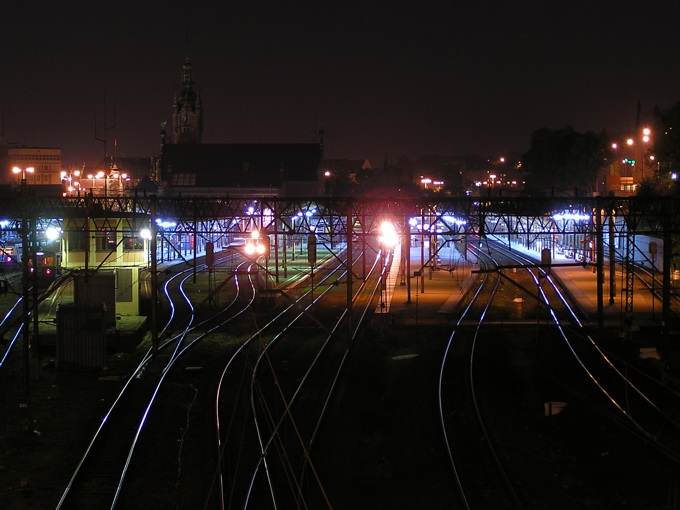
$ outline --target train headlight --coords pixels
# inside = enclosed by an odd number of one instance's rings
[[[379,240],[384,246],[391,247],[396,245],[398,241],[398,235],[395,227],[393,223],[386,221],[380,225],[380,229],[381,235],[379,236]]]

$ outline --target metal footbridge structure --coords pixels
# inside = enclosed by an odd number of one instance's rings
[[[598,309],[603,307],[605,273],[611,278],[609,299],[613,302],[615,265],[619,264],[623,275],[621,291],[625,305],[622,320],[624,327],[630,323],[633,309],[635,266],[641,261],[650,261],[662,275],[663,322],[669,322],[673,266],[674,246],[680,242],[680,202],[673,197],[400,197],[240,197],[208,196],[164,197],[155,195],[52,197],[36,196],[24,189],[0,199],[1,235],[18,237],[33,253],[46,243],[45,236],[49,229],[61,233],[59,249],[65,254],[74,251],[85,252],[77,269],[96,270],[100,265],[89,263],[91,250],[119,249],[120,244],[135,245],[131,241],[144,232],[145,259],[154,274],[157,263],[170,258],[180,257],[197,267],[196,254],[205,253],[206,246],[233,247],[249,243],[253,232],[266,233],[270,238],[273,273],[276,278],[288,258],[312,239],[331,251],[350,248],[355,243],[377,242],[382,221],[392,221],[402,238],[401,274],[412,274],[408,264],[408,248],[414,241],[428,247],[426,261],[418,270],[436,263],[438,250],[448,243],[462,243],[492,235],[523,246],[551,250],[568,250],[576,262],[591,265],[597,273]]]

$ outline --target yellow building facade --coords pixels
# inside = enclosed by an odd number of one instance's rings
[[[16,184],[20,184],[23,175],[25,175],[27,185],[61,185],[61,148],[29,147],[8,148],[8,159],[9,167],[8,171],[11,173],[13,168],[19,168],[22,172],[10,174]],[[35,170],[31,173],[26,172],[27,167]]]

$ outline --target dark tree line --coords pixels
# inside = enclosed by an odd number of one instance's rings
[[[655,119],[653,145],[648,152],[654,155],[657,164],[652,178],[643,181],[639,194],[656,195],[669,195],[680,196],[680,182],[677,177],[680,172],[680,101],[666,110],[656,109],[654,113]]]
[[[532,134],[530,149],[522,156],[522,167],[525,173],[526,190],[534,194],[540,193],[579,194],[589,193],[596,190],[598,176],[609,164],[611,153],[609,141],[605,131],[598,134],[591,131],[580,134],[570,127],[556,130],[541,128]]]

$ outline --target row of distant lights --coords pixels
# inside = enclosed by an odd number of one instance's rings
[[[648,128],[644,128],[642,131],[643,136],[642,137],[642,142],[647,143],[650,141],[651,130]],[[630,147],[634,146],[634,139],[629,137],[626,141],[626,145]],[[627,163],[635,164],[635,160],[622,159],[622,163],[626,164]],[[611,148],[615,150],[618,149],[618,143],[614,142],[611,144]],[[655,160],[655,155],[650,155],[649,157],[651,161]]]
[[[58,239],[62,235],[63,231],[55,227],[48,227],[45,231],[46,238],[50,241],[54,241]],[[150,240],[152,236],[150,230],[147,228],[142,228],[139,233],[140,238],[147,240]]]
[[[61,171],[61,179],[69,182],[68,191],[71,192],[81,187],[81,183],[77,180],[73,180],[74,176],[76,179],[81,176],[80,170],[76,170],[71,174],[65,171]],[[120,178],[124,181],[130,181],[130,177],[125,173],[113,172],[109,178],[116,180]],[[100,170],[95,174],[89,174],[85,177],[92,180],[97,179],[104,179],[106,176],[105,172]]]
[[[49,241],[53,241],[57,239],[61,234],[61,230],[55,227],[48,227],[45,231],[45,236]],[[10,220],[0,220],[0,228],[5,229],[10,225]]]
[[[409,219],[409,225],[413,228],[415,228],[420,231],[424,231],[431,232],[436,228],[434,224],[429,225],[427,224],[420,224],[420,219],[417,217],[413,217]],[[462,226],[467,224],[467,221],[463,219],[457,218],[451,215],[442,215],[437,217],[447,224],[454,224],[458,226]]]
[[[430,178],[425,177],[421,177],[421,185],[426,189],[428,189],[431,184],[434,187],[439,187],[444,186],[444,181],[442,180],[433,180]]]
[[[494,174],[490,174],[488,180],[482,181],[476,181],[475,184],[476,187],[488,186],[499,185],[503,184],[503,181],[499,179],[497,181],[496,178],[497,176]],[[516,179],[511,181],[508,181],[505,183],[514,186],[518,185]]]
[[[651,130],[648,128],[644,128],[643,130],[643,134],[642,141],[647,144],[650,140]],[[634,141],[633,138],[629,138],[625,141],[627,145],[630,146],[634,145]],[[615,142],[610,146],[614,149],[618,149],[618,144]]]
[[[557,221],[565,220],[566,221],[570,220],[577,221],[584,221],[592,219],[589,215],[581,213],[564,212],[564,213],[553,214],[552,218]]]

